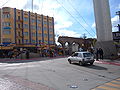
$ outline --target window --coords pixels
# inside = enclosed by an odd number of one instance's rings
[[[49,28],[49,32],[53,32],[53,28]]]
[[[18,32],[18,36],[22,35],[20,34],[22,33]]]
[[[31,29],[35,30],[37,28],[35,26],[31,25]]]
[[[89,57],[93,55],[90,53],[83,53],[84,58],[85,57]]]
[[[32,43],[35,43],[35,40],[32,39]]]
[[[79,53],[78,56],[81,57],[82,57],[81,53]]]
[[[10,18],[10,14],[3,14],[3,18]]]
[[[18,16],[18,20],[20,20],[20,16]]]
[[[11,31],[9,30],[5,30],[4,29],[3,34],[9,34],[7,35],[11,34]]]
[[[41,30],[41,27],[37,26],[37,30]]]
[[[27,22],[28,20],[28,18],[26,17],[24,17],[24,21]]]
[[[24,28],[28,29],[26,28],[28,28],[28,24],[24,24]]]
[[[41,20],[37,20],[37,23],[40,24],[41,22]]]
[[[35,23],[35,19],[31,19],[31,22],[34,23]]]
[[[22,43],[21,42],[20,38],[19,40],[18,38],[18,44]]]
[[[20,24],[18,24],[18,28],[20,28]]]
[[[44,21],[43,24],[46,25],[47,25],[47,21]]]
[[[42,29],[45,31],[48,29],[45,27]]]
[[[28,39],[26,39],[25,38],[24,43],[28,43]]]
[[[53,38],[53,35],[51,34],[50,33],[49,38]]]
[[[32,37],[35,37],[36,35],[36,33],[32,33]]]
[[[52,26],[53,25],[52,22],[49,22],[49,26]]]
[[[53,41],[49,41],[50,44],[54,44]]]
[[[120,33],[116,33],[116,36],[120,36]]]
[[[28,32],[24,32],[24,36],[28,36]]]
[[[78,56],[78,53],[74,53],[73,56]]]
[[[12,24],[9,22],[3,22],[3,26],[10,26]]]
[[[38,33],[38,37],[41,37],[43,35],[40,33]]]
[[[44,37],[47,38],[48,34],[44,34]]]
[[[11,39],[9,38],[3,38],[3,42],[11,42]]]

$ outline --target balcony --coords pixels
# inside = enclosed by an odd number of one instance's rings
[[[16,22],[21,22],[22,24],[23,20],[16,20]]]

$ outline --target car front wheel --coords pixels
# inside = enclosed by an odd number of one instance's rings
[[[71,60],[69,58],[68,62],[71,64]]]
[[[93,65],[94,62],[90,62],[90,65]]]
[[[84,64],[80,61],[79,60],[79,65],[82,66]]]

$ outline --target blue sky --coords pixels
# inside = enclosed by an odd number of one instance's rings
[[[95,22],[94,17],[93,4],[92,0],[34,0],[32,1],[34,1],[34,7],[33,12],[37,12],[37,13],[46,15],[54,17],[55,21],[55,32],[56,36],[65,36],[78,37],[82,37],[85,33],[88,38],[91,37],[96,37]],[[1,3],[0,4],[1,7],[6,6],[12,7],[14,8],[23,9],[27,11],[32,11],[31,6],[32,5],[31,2],[32,0],[5,0],[0,0]],[[115,15],[115,12],[119,10],[120,10],[120,0],[109,0],[110,5],[111,19],[113,28],[113,31],[117,31],[117,28],[113,26],[116,26],[118,22],[118,16]],[[2,4],[7,3],[4,5]],[[57,37],[56,38],[57,40]]]

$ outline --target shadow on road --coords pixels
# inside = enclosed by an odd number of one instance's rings
[[[81,66],[77,63],[73,63],[73,65],[77,65],[78,66],[87,68],[92,69],[103,70],[107,70],[107,68],[100,66],[96,65],[92,65],[88,64]]]
[[[107,70],[107,68],[101,66],[95,65],[87,65],[86,69],[87,68],[88,68],[100,70]]]

